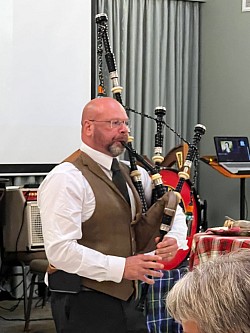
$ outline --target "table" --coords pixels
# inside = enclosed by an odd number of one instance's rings
[[[191,271],[194,266],[200,265],[199,264],[214,258],[221,255],[234,251],[240,248],[250,248],[250,237],[240,236],[230,236],[218,235],[207,233],[198,233],[194,235],[191,248],[189,264]]]
[[[228,171],[218,164],[216,157],[217,156],[204,156],[199,159],[204,162],[224,176],[230,178],[235,178],[240,179],[240,219],[244,220],[245,218],[245,180],[246,178],[250,178],[250,174],[234,174]]]

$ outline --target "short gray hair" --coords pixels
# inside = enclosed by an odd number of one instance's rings
[[[229,253],[195,267],[193,271],[189,272],[175,284],[168,294],[166,301],[168,310],[171,316],[181,323],[188,320],[195,321],[201,333],[230,333],[235,332],[246,333],[250,333],[250,249],[242,249],[237,251]]]

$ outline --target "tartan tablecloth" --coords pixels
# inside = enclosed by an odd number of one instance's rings
[[[229,236],[219,235],[204,233],[198,233],[194,235],[190,255],[190,259],[189,261],[190,269],[199,264],[214,258],[221,255],[234,251],[240,248],[250,248],[250,237],[240,236]]]
[[[183,267],[179,269],[168,270],[170,271],[164,270],[163,272],[164,274],[162,278],[155,278],[155,284],[149,286],[146,303],[146,309],[147,325],[149,333],[183,333],[182,326],[175,321],[168,313],[166,309],[166,302],[165,304],[166,295],[177,281],[188,271],[188,267]],[[140,283],[139,290],[143,287],[144,283]]]

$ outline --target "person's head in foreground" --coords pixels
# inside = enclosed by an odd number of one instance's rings
[[[183,278],[178,281],[167,295],[166,304],[168,311],[173,318],[182,324],[184,333],[250,333],[250,249],[242,249],[237,251],[218,257],[212,261],[208,261],[194,268],[193,272],[188,272]]]

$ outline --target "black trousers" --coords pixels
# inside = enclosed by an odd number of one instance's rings
[[[146,325],[146,319],[143,314],[143,313],[135,309],[135,302],[133,298],[128,301],[123,301],[105,294],[93,291],[81,291],[80,293],[76,294],[53,292],[51,294],[51,303],[53,319],[54,319],[57,333],[148,333]]]

